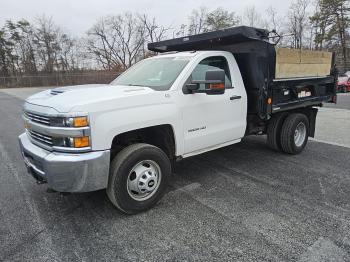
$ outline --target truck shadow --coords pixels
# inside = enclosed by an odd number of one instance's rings
[[[167,190],[167,194],[180,189],[188,187],[195,183],[203,184],[208,177],[213,175],[217,172],[216,168],[221,165],[216,159],[224,159],[232,163],[238,168],[249,164],[253,155],[273,155],[280,154],[270,150],[266,146],[265,139],[260,137],[244,139],[241,143],[196,156],[181,161],[176,163],[171,177],[169,180],[169,185]],[[62,204],[62,211],[64,215],[70,215],[83,209],[98,210],[99,215],[106,214],[112,214],[116,218],[125,216],[111,204],[104,190],[86,193],[72,194],[67,194],[55,193],[56,199],[60,199]],[[166,204],[161,206],[166,209]],[[243,154],[245,157],[241,158]]]
[[[299,155],[293,155],[283,154],[272,150],[267,147],[265,137],[250,137],[244,139],[241,143],[213,151],[177,162],[172,175],[169,180],[169,184],[165,198],[153,209],[157,210],[170,208],[166,199],[179,191],[190,194],[199,187],[203,186],[204,188],[211,189],[217,186],[216,184],[224,178],[234,183],[243,178],[248,180],[248,183],[259,183],[263,186],[273,186],[276,184],[286,185],[286,188],[293,187],[293,190],[301,190],[306,186],[305,181],[310,179],[324,169],[320,168],[315,168],[312,161],[323,162],[327,166],[328,153],[323,147],[328,147],[338,151],[340,150],[349,151],[345,148],[340,148],[320,143],[313,142],[308,145],[303,153]],[[125,217],[125,215],[118,211],[110,202],[104,190],[93,192],[76,194],[62,195],[56,193],[48,197],[50,206],[54,205],[54,209],[47,212],[58,212],[67,216],[80,213],[91,212],[100,216],[112,217],[116,219]],[[339,156],[345,158],[338,161],[343,164],[338,165],[340,170],[350,168],[346,161],[347,153],[340,153]],[[227,185],[221,184],[221,190],[229,190]],[[181,194],[177,194],[175,198],[181,198]],[[314,157],[317,152],[319,160]],[[305,166],[299,166],[302,161]]]

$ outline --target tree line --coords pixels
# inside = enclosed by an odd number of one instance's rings
[[[309,0],[293,0],[286,15],[280,14],[272,7],[262,11],[257,9],[253,6],[247,7],[243,13],[239,13],[219,7],[213,10],[204,7],[200,7],[191,11],[185,22],[176,28],[159,24],[155,18],[150,17],[146,14],[126,13],[102,17],[92,25],[83,37],[75,37],[66,32],[49,17],[41,16],[30,22],[24,19],[17,21],[7,21],[0,29],[0,76],[16,76],[46,74],[51,74],[55,72],[82,72],[88,70],[122,71],[144,58],[155,54],[147,50],[147,43],[175,37],[179,37],[201,33],[239,25],[245,25],[264,28],[271,30],[275,29],[282,37],[279,45],[285,47],[337,51],[340,63],[345,67],[350,67],[350,8],[348,0],[317,0],[313,2]]]

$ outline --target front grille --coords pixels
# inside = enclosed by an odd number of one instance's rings
[[[33,140],[51,147],[53,146],[53,138],[50,136],[45,135],[34,131],[32,130],[27,130],[28,134]]]
[[[34,113],[28,112],[26,112],[28,111],[24,112],[24,115],[29,119],[34,122],[45,125],[50,125],[50,117],[45,116]]]

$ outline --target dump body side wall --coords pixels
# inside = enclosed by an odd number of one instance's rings
[[[332,102],[333,97],[336,95],[336,76],[331,75],[331,76],[316,78],[292,79],[279,80],[275,80],[271,86],[272,94],[272,99],[273,103],[271,109],[268,113],[270,114],[293,109],[300,107],[300,108],[310,106],[316,106],[320,105],[324,102]]]

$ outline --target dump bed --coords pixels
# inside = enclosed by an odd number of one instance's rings
[[[179,38],[148,44],[148,49],[157,52],[209,50],[222,50],[231,52],[235,57],[241,72],[248,96],[248,118],[258,118],[262,120],[269,119],[272,114],[285,110],[310,106],[316,106],[320,105],[324,102],[332,102],[336,93],[336,71],[334,65],[334,54],[327,52],[321,52],[290,49],[278,49],[269,40],[269,33],[267,30],[243,26],[240,26],[207,33]],[[267,102],[272,100],[272,104]]]

